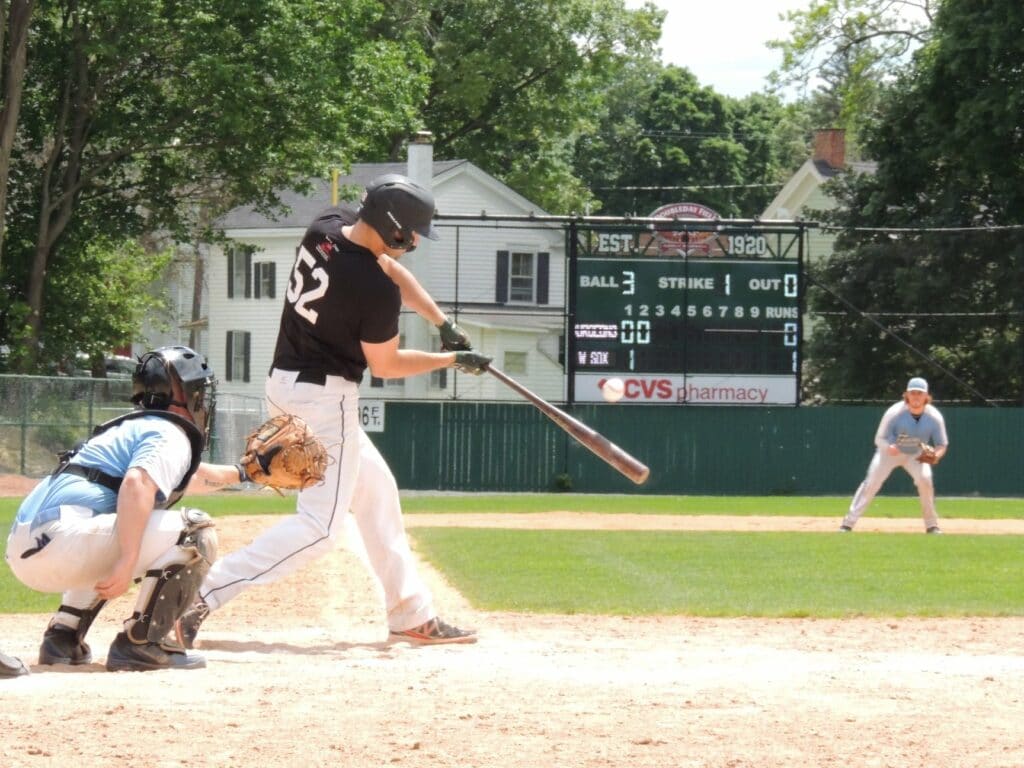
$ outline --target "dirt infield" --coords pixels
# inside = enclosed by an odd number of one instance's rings
[[[83,766],[450,766],[467,767],[624,766],[764,768],[798,766],[1024,766],[1024,618],[944,620],[782,620],[651,617],[535,616],[475,611],[432,570],[424,569],[446,619],[480,628],[481,640],[474,646],[422,648],[387,641],[377,588],[356,556],[341,548],[302,573],[271,586],[253,589],[209,618],[202,636],[209,667],[194,672],[105,673],[101,663],[131,600],[122,598],[106,608],[89,634],[97,662],[69,672],[53,672],[34,663],[46,616],[0,615],[0,649],[30,663],[32,675],[0,682],[0,767]],[[242,545],[275,519],[234,517],[217,521],[224,550]],[[409,515],[412,540],[418,524],[437,524],[441,517]],[[573,514],[551,525],[583,524]]]

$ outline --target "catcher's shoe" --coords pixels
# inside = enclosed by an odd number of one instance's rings
[[[210,608],[201,598],[189,608],[175,623],[174,630],[176,638],[179,644],[188,649],[193,649],[201,625],[210,613]]]
[[[9,656],[0,651],[0,678],[4,678],[15,677],[29,674],[29,670],[21,660],[15,657]]]
[[[391,630],[391,637],[410,640],[414,642],[427,645],[438,644],[464,644],[477,642],[476,630],[464,630],[450,625],[436,617],[419,626],[408,630],[400,631]]]
[[[77,640],[77,631],[61,624],[55,624],[46,629],[39,653],[39,665],[82,665],[91,663],[92,659],[91,650],[87,643]]]
[[[184,651],[171,651],[154,642],[136,644],[130,641],[125,632],[119,632],[115,638],[108,653],[106,668],[110,671],[145,671],[167,669],[197,669],[206,667],[206,658],[196,654],[189,654]]]

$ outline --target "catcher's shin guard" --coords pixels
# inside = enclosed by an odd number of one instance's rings
[[[134,643],[163,642],[177,620],[194,602],[202,583],[217,555],[217,539],[212,520],[205,512],[184,507],[181,511],[184,525],[177,543],[147,571],[141,582],[135,611],[125,623],[126,636]]]

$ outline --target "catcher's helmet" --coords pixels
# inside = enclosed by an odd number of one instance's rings
[[[387,247],[409,251],[415,248],[413,231],[433,240],[439,240],[438,234],[431,221],[436,212],[434,197],[431,192],[407,177],[397,174],[386,174],[376,178],[367,185],[358,214],[360,218],[371,226],[381,237]]]
[[[188,347],[182,346],[167,346],[145,353],[139,360],[132,377],[133,391],[131,401],[145,409],[166,410],[173,405],[184,407],[207,441],[212,428],[215,410],[215,380],[214,373],[203,357]],[[176,380],[179,384],[185,401],[175,401],[173,384]]]

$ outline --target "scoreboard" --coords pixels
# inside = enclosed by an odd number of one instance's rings
[[[575,401],[601,402],[600,385],[606,378],[619,377],[627,384],[625,402],[715,404],[796,404],[800,365],[801,311],[801,238],[799,229],[761,229],[690,232],[684,240],[675,232],[668,243],[645,231],[579,231],[571,292],[572,332],[569,354]]]

